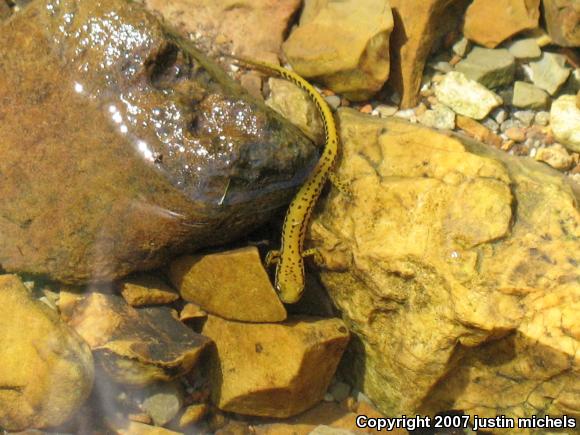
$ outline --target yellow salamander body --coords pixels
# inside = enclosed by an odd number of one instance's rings
[[[308,93],[319,111],[325,131],[325,146],[318,162],[290,204],[284,221],[282,234],[281,247],[279,251],[272,251],[268,254],[267,263],[276,262],[275,286],[282,301],[288,303],[294,303],[300,299],[305,285],[304,264],[303,256],[316,254],[314,250],[303,251],[304,240],[309,219],[318,198],[332,170],[337,157],[338,149],[338,136],[333,115],[327,103],[314,87],[297,74],[282,67],[261,62],[242,59],[241,61],[264,71],[278,75],[292,82]]]

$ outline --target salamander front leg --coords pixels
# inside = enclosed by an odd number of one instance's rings
[[[336,173],[332,172],[329,172],[328,177],[328,178],[330,182],[339,192],[345,196],[350,199],[352,199],[352,192],[349,185],[343,180],[338,177]]]
[[[280,260],[280,258],[281,254],[279,250],[272,250],[267,253],[267,254],[265,258],[265,263],[267,267],[277,264]]]
[[[310,249],[304,250],[302,253],[302,257],[304,258],[308,257],[312,257],[315,264],[320,267],[324,265],[324,260],[320,252],[317,248],[312,248]]]

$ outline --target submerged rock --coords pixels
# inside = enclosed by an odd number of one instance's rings
[[[498,106],[502,103],[502,99],[496,94],[475,81],[466,78],[464,74],[459,72],[450,72],[444,76],[443,80],[436,86],[435,91],[437,97],[439,101],[451,108],[455,113],[477,119],[482,119],[486,117],[492,109]]]
[[[401,108],[406,109],[414,107],[419,103],[419,92],[423,76],[423,72],[427,58],[431,52],[436,41],[447,32],[455,31],[462,17],[466,2],[462,0],[390,0],[395,24],[391,41],[391,51],[393,58],[391,62],[391,77],[389,81],[401,96]]]
[[[456,66],[455,70],[461,72],[469,79],[474,80],[489,88],[495,88],[513,83],[515,72],[515,57],[506,49],[491,49],[475,47],[467,56],[464,60],[460,61]]]
[[[514,92],[512,102],[513,106],[521,108],[539,109],[546,108],[550,101],[548,94],[543,90],[531,84],[521,81],[516,81],[514,87]]]
[[[313,145],[296,127],[250,96],[185,40],[176,36],[135,2],[120,0],[85,1],[75,0],[38,0],[0,27],[0,155],[0,197],[0,263],[5,270],[41,274],[69,283],[111,279],[159,265],[176,253],[230,240],[266,221],[278,207],[284,206],[313,165],[318,153]]]
[[[354,340],[343,365],[356,384],[386,415],[434,414],[451,408],[484,417],[536,415],[539,409],[553,417],[565,414],[578,418],[580,381],[578,356],[580,319],[577,315],[580,299],[578,259],[580,255],[580,218],[573,189],[559,173],[538,163],[509,156],[472,141],[458,139],[395,119],[379,120],[341,109],[338,116],[344,153],[336,174],[343,180],[351,180],[351,199],[333,193],[323,200],[312,223],[307,246],[320,248],[326,267],[319,272],[323,284],[358,340]]]
[[[498,0],[494,1],[484,0],[475,0],[467,9],[463,31],[466,37],[475,42],[486,47],[493,48],[510,37],[524,30],[537,28],[540,15],[540,0]]]
[[[306,1],[299,25],[290,35],[283,45],[284,52],[293,68],[305,78],[316,78],[334,91],[353,101],[365,100],[380,90],[389,76],[390,67],[389,50],[389,38],[394,24],[389,2],[385,0],[324,0],[322,1]]]
[[[542,0],[546,24],[548,32],[553,41],[560,46],[575,47],[580,47],[580,5],[577,0]]]
[[[530,63],[530,77],[534,85],[547,91],[551,95],[555,95],[566,81],[570,75],[570,69],[566,67],[566,59],[564,55],[548,52],[544,52],[539,60]]]
[[[169,381],[187,373],[196,365],[202,352],[210,342],[207,338],[195,333],[174,318],[172,311],[167,308],[149,308],[135,309],[128,305],[120,296],[97,293],[92,293],[81,298],[66,314],[68,323],[82,336],[92,349],[98,364],[110,378],[119,383],[128,385],[141,386],[158,381]]]
[[[550,114],[550,121],[555,138],[572,151],[580,152],[580,109],[576,104],[576,97],[572,95],[563,95],[552,103]]]
[[[223,320],[215,316],[209,316],[203,328],[203,334],[214,340],[217,350],[211,360],[211,379],[212,397],[216,405],[224,411],[250,415],[283,418],[299,414],[322,400],[348,342],[349,334],[341,320],[306,317],[293,318],[283,323],[273,324],[253,324]]]
[[[72,329],[59,319],[58,314],[43,303],[34,299],[18,277],[14,275],[1,275],[0,283],[0,427],[9,431],[18,431],[35,428],[43,428],[59,425],[71,417],[81,406],[91,391],[94,377],[93,359],[89,347]]]
[[[279,322],[286,319],[286,311],[279,299],[260,258],[258,250],[254,246],[241,249],[198,256],[184,256],[176,259],[170,264],[169,275],[172,282],[186,301],[191,302],[208,312],[227,319],[251,322]]]

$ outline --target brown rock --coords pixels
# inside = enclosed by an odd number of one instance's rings
[[[179,294],[159,278],[153,275],[145,274],[141,274],[119,282],[120,291],[123,297],[129,305],[136,307],[147,305],[158,305],[169,304],[179,299]]]
[[[339,319],[294,318],[281,324],[253,324],[228,321],[210,315],[203,328],[203,334],[211,338],[216,344],[217,352],[212,358],[212,399],[221,410],[243,414],[283,418],[299,414],[322,400],[348,341],[348,331]]]
[[[7,18],[11,15],[12,12],[10,8],[7,3],[3,0],[0,0],[0,21],[1,21]]]
[[[522,142],[526,140],[526,133],[525,129],[517,127],[509,127],[505,132],[506,136],[510,139],[516,142]]]
[[[42,428],[59,425],[69,419],[81,406],[91,391],[94,376],[93,359],[88,346],[73,330],[60,320],[57,314],[43,303],[32,298],[30,292],[16,275],[0,275],[0,427],[9,431],[17,431],[34,428]]]
[[[480,123],[468,117],[460,115],[456,115],[456,121],[457,127],[464,131],[470,136],[475,139],[497,148],[501,147],[502,143],[502,139],[496,134],[492,131]]]
[[[189,41],[176,36],[136,2],[117,0],[90,1],[70,0],[55,10],[51,0],[35,1],[1,25],[0,34],[0,155],[0,198],[0,262],[4,270],[41,274],[68,283],[116,279],[135,271],[156,267],[178,253],[230,240],[262,223],[288,201],[318,157],[315,147],[299,130],[263,104],[248,95],[196,49]]]
[[[450,30],[456,28],[462,16],[466,4],[465,0],[390,0],[395,24],[391,42],[392,67],[390,83],[397,91],[401,97],[401,109],[415,107],[419,101],[419,92],[425,63],[436,41]]]
[[[334,92],[343,94],[347,98],[353,101],[361,101],[367,99],[380,90],[389,76],[389,38],[394,25],[388,0],[306,0],[299,24],[283,44],[283,51],[295,71],[304,77],[316,79]]]
[[[320,249],[326,265],[319,275],[331,298],[359,337],[342,365],[357,389],[363,391],[385,415],[429,415],[452,408],[473,415],[518,417],[536,415],[539,408],[552,417],[565,415],[578,418],[580,406],[579,323],[580,284],[578,262],[580,255],[580,217],[573,189],[565,177],[528,159],[518,159],[469,139],[458,139],[397,120],[369,118],[348,110],[339,110],[343,156],[336,173],[342,180],[352,180],[350,200],[338,195],[327,196],[310,226],[310,243]]]
[[[204,310],[224,318],[235,320],[257,322],[276,322],[283,321],[286,317],[286,311],[279,299],[262,264],[258,251],[255,247],[248,247],[237,250],[197,256],[186,256],[178,258],[171,263],[169,274],[171,281],[180,292],[183,299],[198,305]]]
[[[213,45],[221,46],[221,50],[245,57],[277,63],[279,51],[290,21],[301,5],[300,0],[226,0],[217,2],[204,0],[179,0],[168,2],[164,0],[145,0],[147,7],[161,13],[165,19],[180,30],[187,33],[200,34],[200,38],[209,39]]]
[[[543,7],[547,30],[554,43],[566,47],[580,47],[580,3],[576,0],[542,0]]]
[[[91,292],[81,303],[77,304],[68,322],[87,342],[92,349],[98,363],[112,379],[121,384],[136,385],[144,385],[159,381],[170,381],[190,371],[195,365],[204,349],[209,343],[208,339],[192,331],[174,318],[169,308],[143,308],[138,310],[131,307],[119,296]]]
[[[497,0],[493,2],[486,0],[474,0],[467,10],[463,30],[465,36],[469,39],[479,44],[489,48],[494,48],[512,36],[522,31],[537,28],[540,14],[539,6],[541,0]]]

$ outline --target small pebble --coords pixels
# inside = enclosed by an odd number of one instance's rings
[[[470,41],[467,38],[463,37],[453,45],[452,49],[455,54],[459,56],[464,57],[470,49],[471,45]]]
[[[335,400],[334,396],[330,393],[329,392],[325,393],[323,400],[326,402],[334,402]]]
[[[492,112],[492,116],[498,124],[502,124],[507,118],[508,114],[506,110],[502,108],[499,108]]]
[[[414,109],[407,109],[405,110],[400,110],[396,112],[394,116],[401,118],[410,120],[411,119],[416,117]]]
[[[509,129],[513,127],[517,127],[520,128],[524,126],[520,123],[520,121],[513,119],[508,119],[501,123],[500,128],[500,132],[504,133]]]
[[[558,144],[555,144],[551,146],[546,148],[541,148],[537,153],[535,157],[536,160],[545,162],[552,167],[556,169],[562,170],[566,170],[570,168],[574,163],[574,159],[562,145]]]
[[[351,386],[343,382],[336,382],[330,387],[329,392],[337,402],[341,402],[349,396],[351,390]]]
[[[371,105],[369,104],[367,104],[363,106],[358,110],[362,113],[369,114],[371,113],[373,109]]]
[[[381,117],[386,117],[393,116],[398,111],[398,107],[394,106],[382,105],[378,105],[375,110],[378,112]]]
[[[334,110],[336,110],[339,106],[340,108],[341,101],[340,97],[339,97],[335,95],[327,95],[329,96],[325,96],[324,98],[329,106]]]
[[[549,112],[545,111],[541,111],[537,113],[536,114],[534,120],[535,124],[542,126],[546,126],[548,125],[550,120],[550,116]]]
[[[532,123],[534,119],[535,114],[534,111],[530,110],[526,110],[522,111],[515,111],[513,115],[517,120],[521,121],[524,126],[530,126]]]
[[[497,133],[499,130],[499,124],[493,119],[488,117],[482,121],[482,124],[489,129]]]
[[[521,142],[525,141],[526,137],[525,130],[521,128],[515,127],[509,127],[505,132],[506,136],[510,139],[516,142]]]

